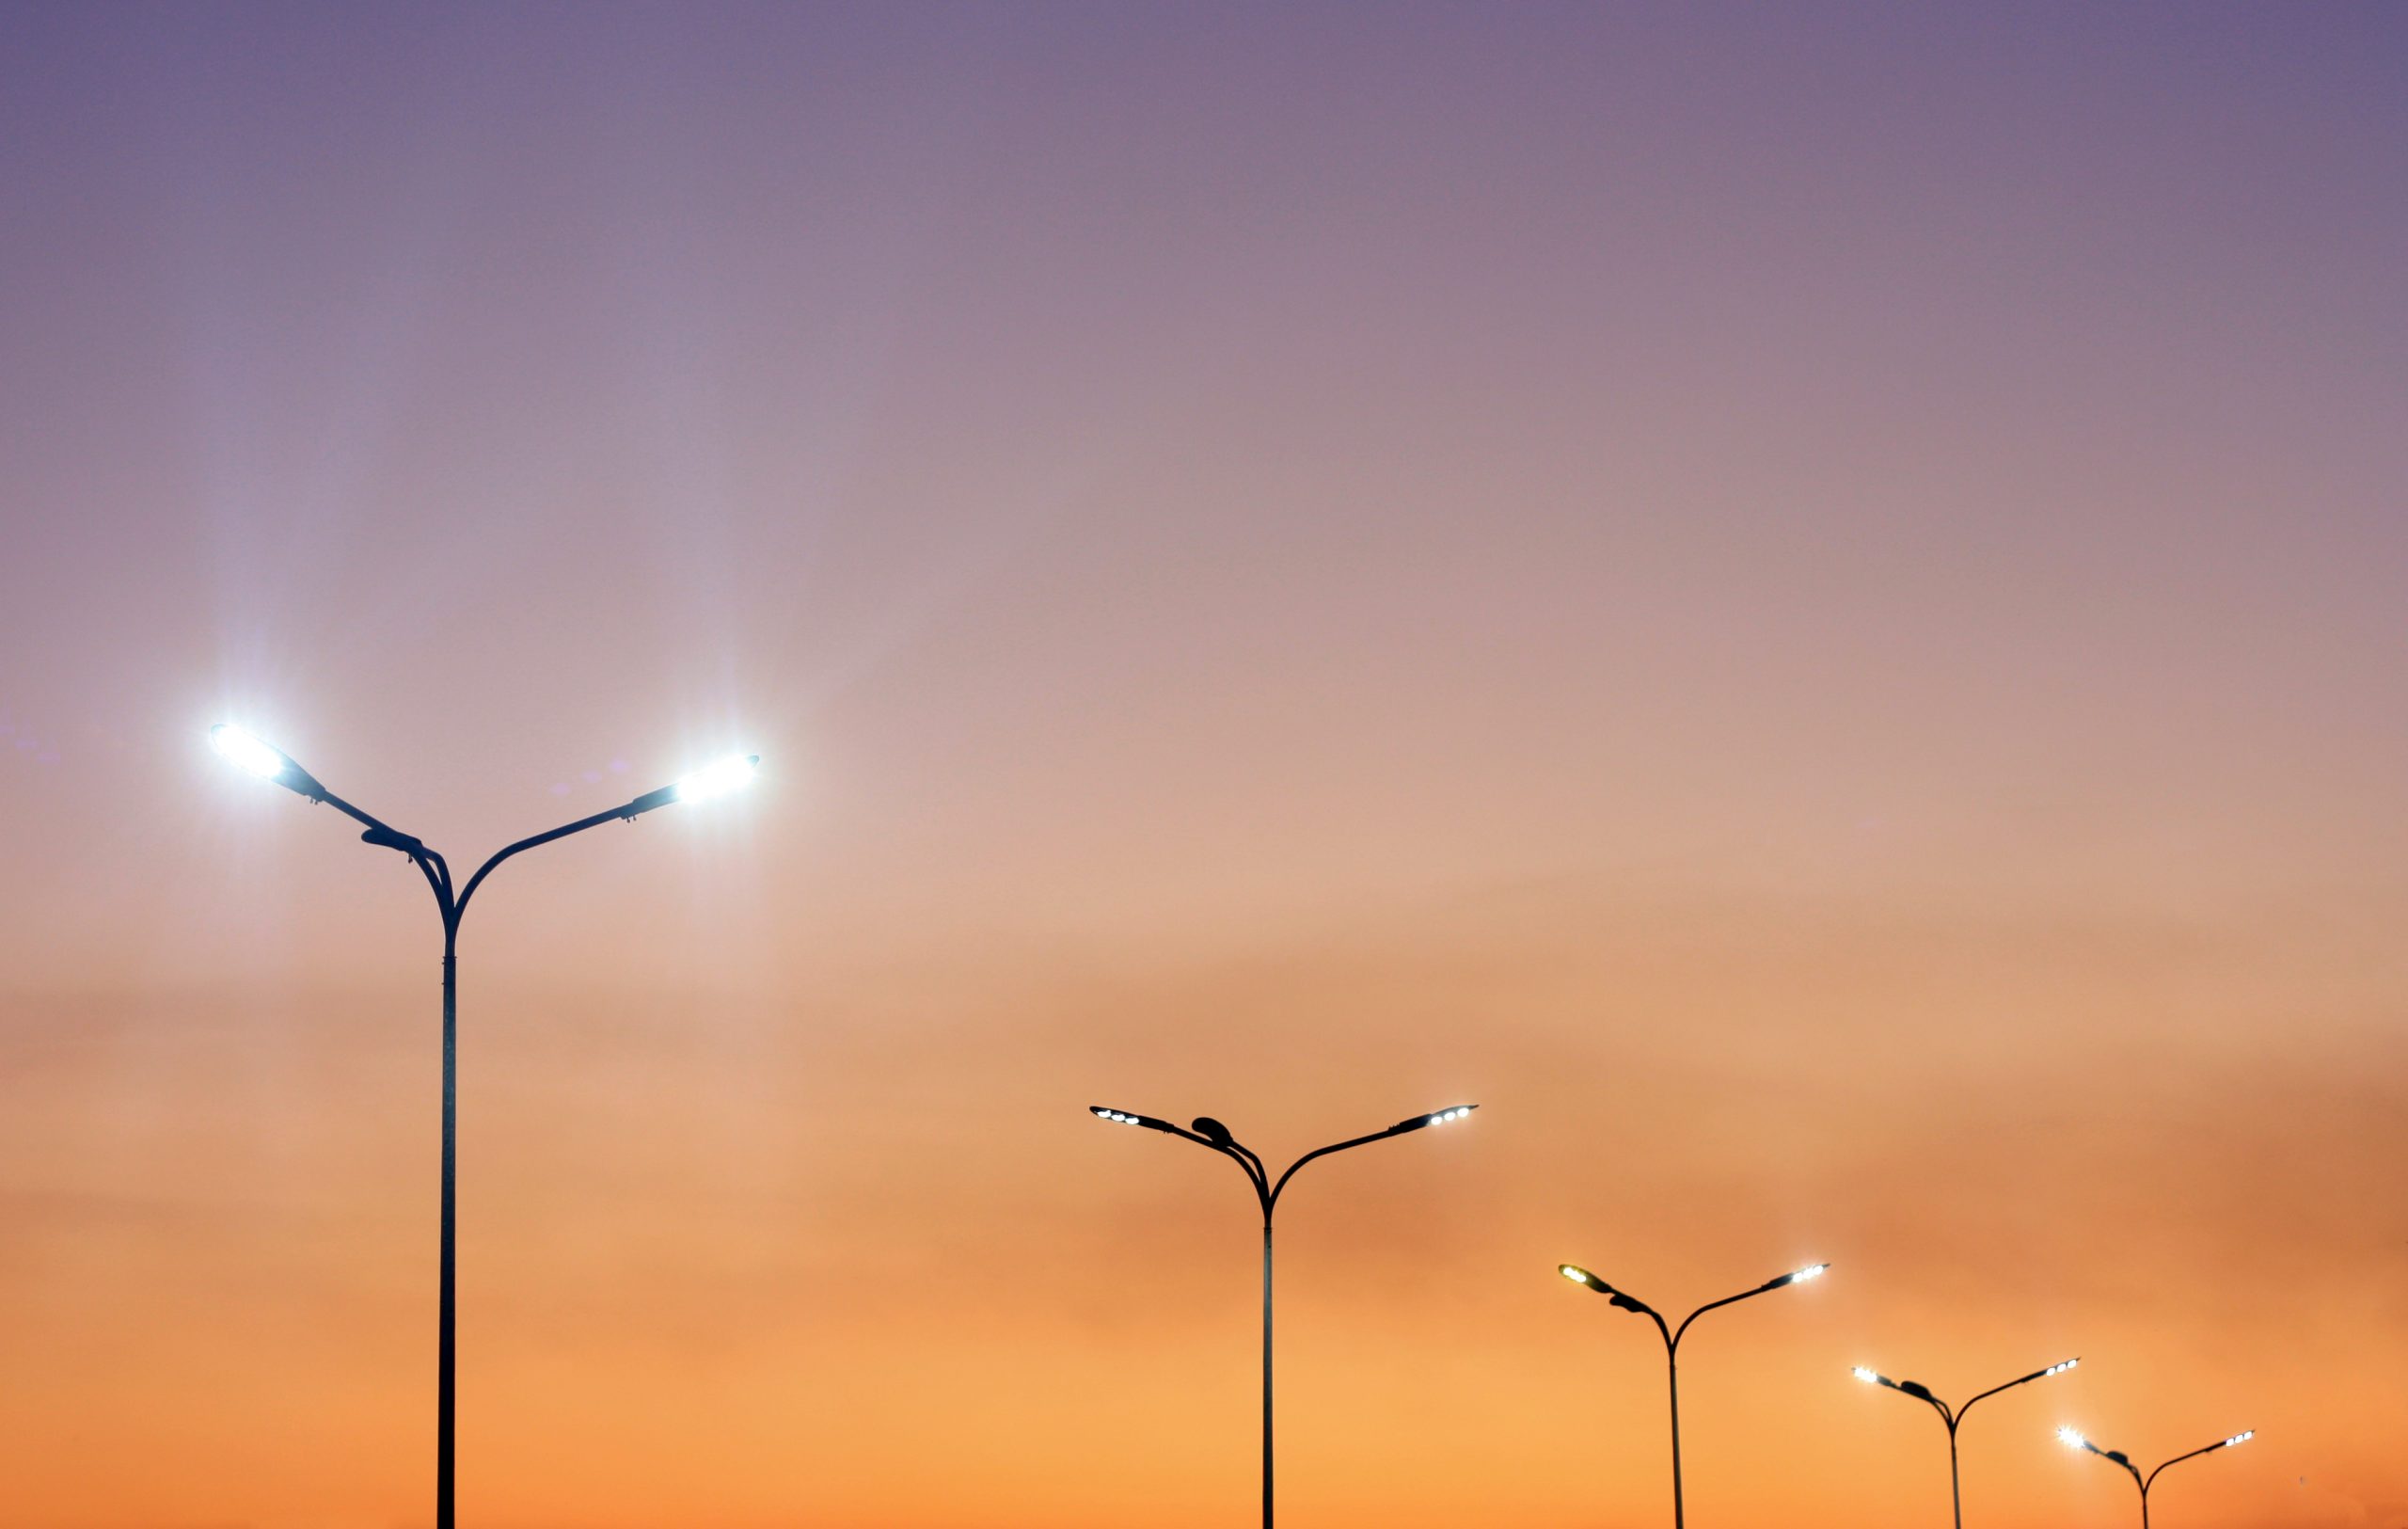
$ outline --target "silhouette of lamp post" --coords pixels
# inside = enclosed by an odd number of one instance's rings
[[[2081,1362],[2077,1356],[1977,1394],[1954,1410],[1920,1382],[1893,1380],[1861,1365],[1853,1368],[1852,1373],[1859,1381],[1895,1391],[1928,1404],[1938,1412],[1948,1429],[1953,1505],[1956,1529],[1962,1529],[1962,1521],[1956,1438],[1961,1420],[1973,1405],[2000,1393],[2075,1369]]]
[[[2164,1461],[2144,1475],[2126,1454],[2120,1451],[2101,1449],[2075,1428],[2067,1426],[2057,1429],[2058,1437],[2068,1448],[2093,1453],[2119,1466],[2131,1476],[2139,1489],[2143,1529],[2148,1526],[2148,1495],[2155,1479],[2170,1466],[2245,1442],[2254,1438],[2254,1429],[2246,1430],[2213,1443]]]
[[[1613,1306],[1653,1319],[1666,1346],[1671,1410],[1672,1476],[1676,1529],[1683,1529],[1685,1519],[1680,1445],[1677,1356],[1680,1341],[1693,1322],[1707,1312],[1792,1285],[1815,1280],[1828,1271],[1829,1264],[1816,1264],[1778,1277],[1753,1288],[1697,1308],[1674,1329],[1668,1326],[1664,1317],[1646,1303],[1613,1287],[1585,1268],[1570,1265],[1559,1265],[1559,1272],[1567,1279],[1608,1298]]]
[[[1326,1155],[1466,1118],[1478,1106],[1461,1105],[1407,1119],[1383,1130],[1318,1148],[1298,1158],[1274,1182],[1260,1157],[1234,1139],[1223,1123],[1209,1117],[1196,1119],[1188,1130],[1163,1120],[1103,1107],[1090,1107],[1090,1112],[1102,1121],[1157,1131],[1190,1140],[1231,1158],[1244,1171],[1258,1197],[1263,1218],[1262,1296],[1262,1407],[1261,1522],[1264,1529],[1272,1529],[1274,1519],[1273,1298],[1273,1218],[1280,1194],[1296,1172],[1307,1163]]]
[[[237,767],[318,803],[329,804],[364,826],[363,842],[404,853],[424,876],[436,899],[443,928],[441,1188],[437,1364],[436,1529],[454,1529],[456,1091],[456,941],[462,916],[474,891],[499,864],[515,855],[614,820],[626,820],[673,803],[718,795],[748,784],[757,771],[758,756],[735,756],[610,809],[506,846],[490,856],[456,891],[443,855],[334,795],[289,757],[239,727],[221,723],[211,729],[210,740],[215,750]]]

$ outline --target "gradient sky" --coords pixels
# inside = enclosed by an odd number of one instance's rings
[[[758,790],[552,846],[496,877],[464,935],[461,1509],[479,1529],[1220,1529],[1252,1512],[1256,1223],[1239,1174],[1190,1146],[1097,1124],[1086,1104],[1222,1118],[1273,1157],[1466,1098],[1476,1122],[1315,1165],[1282,1204],[1282,1490],[1290,1522],[1333,1529],[1666,1522],[1659,1362],[1650,1330],[1553,1277],[1567,1258],[1681,1311],[1817,1257],[1831,1279],[1707,1318],[1687,1347],[1689,1508],[1698,1529],[1863,1529],[1945,1521],[1943,1434],[1918,1406],[1848,1382],[1860,1362],[1960,1396],[2076,1352],[2081,1371],[1985,1405],[1965,1430],[1968,1521],[1988,1529],[2128,1524],[2130,1483],[2051,1439],[2064,1422],[2153,1461],[2254,1425],[2258,1441],[2166,1477],[2162,1526],[2408,1525],[2408,10],[2355,6],[365,8],[9,5],[0,44],[0,1525],[15,1529],[390,1529],[425,1521],[432,1437],[438,930],[420,882],[329,812],[226,771],[203,733],[233,717],[454,861],[625,798],[736,745],[767,757]]]

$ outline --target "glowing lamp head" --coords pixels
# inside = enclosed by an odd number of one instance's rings
[[[1473,1104],[1449,1107],[1423,1115],[1409,1118],[1389,1128],[1392,1134],[1407,1132],[1453,1123],[1465,1118],[1478,1107]]]
[[[679,779],[673,788],[678,801],[694,801],[721,795],[749,785],[758,772],[759,756],[734,756],[705,767]]]
[[[2051,1377],[2070,1371],[2078,1367],[2080,1361],[2079,1357],[2075,1357],[2051,1366],[2042,1372],[2043,1377]]]
[[[214,750],[238,767],[259,777],[273,779],[284,773],[291,762],[280,752],[238,726],[221,723],[211,727],[209,738]]]
[[[2218,1447],[2231,1447],[2247,1441],[2254,1438],[2254,1429],[2246,1430],[2224,1440]]]
[[[1559,1273],[1571,1282],[1594,1288],[1603,1288],[1603,1282],[1586,1269],[1566,1264],[1559,1266]]]
[[[1090,1107],[1090,1112],[1098,1118],[1111,1123],[1133,1125],[1141,1123],[1139,1116],[1104,1107]]]
[[[1871,1369],[1860,1365],[1852,1368],[1851,1373],[1855,1378],[1863,1383],[1877,1385],[1882,1383],[1883,1378]]]
[[[1822,1277],[1830,1267],[1829,1264],[1823,1263],[1802,1268],[1782,1277],[1776,1284],[1791,1284],[1808,1282]]]
[[[2070,1426],[2061,1426],[2056,1430],[2058,1440],[2069,1449],[2082,1450],[2089,1449],[2093,1447],[2087,1438],[2078,1430]]]

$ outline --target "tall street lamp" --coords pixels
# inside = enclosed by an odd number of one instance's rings
[[[1466,1118],[1477,1106],[1462,1105],[1406,1119],[1384,1130],[1324,1146],[1302,1155],[1274,1181],[1259,1156],[1235,1139],[1222,1123],[1208,1117],[1196,1119],[1187,1130],[1160,1119],[1102,1107],[1090,1107],[1091,1113],[1106,1122],[1140,1127],[1180,1137],[1232,1158],[1244,1171],[1258,1197],[1263,1218],[1262,1296],[1262,1424],[1261,1521],[1264,1529],[1272,1529],[1274,1519],[1273,1341],[1273,1217],[1279,1195],[1297,1171],[1315,1158]]]
[[[2072,1370],[2080,1364],[2078,1356],[1986,1391],[1953,1410],[1920,1382],[1895,1380],[1863,1366],[1853,1367],[1852,1374],[1860,1381],[1898,1392],[1929,1404],[1941,1416],[1948,1431],[1952,1485],[1952,1501],[1956,1529],[1962,1529],[1961,1494],[1958,1473],[1956,1432],[1965,1414],[1978,1402],[2003,1392]]]
[[[492,854],[456,892],[445,858],[414,836],[403,834],[333,794],[288,756],[240,728],[222,723],[211,728],[210,741],[217,752],[238,767],[317,803],[328,804],[364,826],[363,842],[404,853],[421,872],[435,895],[443,928],[442,1006],[442,1139],[437,1385],[436,1529],[454,1529],[456,1091],[456,941],[462,916],[477,887],[501,862],[516,854],[614,820],[630,820],[659,806],[717,795],[749,784],[757,771],[758,756],[735,757],[713,764],[620,805],[509,845]]]
[[[2075,1428],[2067,1426],[2058,1428],[2058,1438],[2069,1448],[2098,1455],[2126,1470],[2139,1489],[2143,1529],[2148,1526],[2148,1493],[2157,1476],[2172,1465],[2245,1442],[2253,1439],[2255,1430],[2246,1430],[2213,1443],[2164,1461],[2144,1475],[2124,1452],[2101,1449]]]
[[[1653,1319],[1666,1346],[1671,1407],[1672,1476],[1676,1529],[1683,1529],[1685,1519],[1680,1445],[1677,1356],[1678,1345],[1692,1322],[1707,1312],[1792,1285],[1815,1280],[1828,1271],[1829,1264],[1816,1264],[1775,1278],[1751,1289],[1698,1308],[1680,1323],[1676,1330],[1668,1326],[1664,1317],[1646,1303],[1613,1287],[1585,1268],[1570,1265],[1558,1266],[1560,1275],[1608,1298],[1613,1306]]]

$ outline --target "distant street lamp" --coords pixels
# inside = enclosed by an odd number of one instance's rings
[[[1103,1121],[1166,1133],[1197,1143],[1231,1158],[1245,1171],[1258,1196],[1263,1220],[1262,1300],[1262,1410],[1261,1522],[1264,1529],[1272,1529],[1274,1517],[1273,1343],[1273,1217],[1279,1195],[1297,1170],[1316,1158],[1467,1117],[1478,1106],[1462,1105],[1406,1119],[1384,1130],[1319,1148],[1301,1156],[1273,1182],[1260,1157],[1234,1139],[1224,1124],[1209,1117],[1196,1119],[1187,1130],[1163,1120],[1102,1107],[1090,1107],[1090,1112]]]
[[[1666,1346],[1671,1405],[1672,1476],[1676,1529],[1683,1529],[1685,1520],[1680,1443],[1677,1356],[1679,1343],[1690,1325],[1704,1313],[1782,1288],[1817,1279],[1829,1269],[1829,1264],[1817,1264],[1778,1277],[1753,1288],[1698,1308],[1674,1330],[1668,1326],[1663,1316],[1647,1304],[1613,1287],[1585,1268],[1570,1265],[1559,1265],[1559,1272],[1567,1279],[1608,1297],[1613,1306],[1653,1319]]]
[[[2144,1475],[2124,1452],[2101,1449],[2078,1430],[2067,1426],[2057,1429],[2058,1438],[2069,1448],[2088,1452],[2100,1457],[2125,1469],[2140,1489],[2142,1529],[2148,1529],[2148,1494],[2156,1477],[2172,1465],[2245,1442],[2254,1438],[2254,1429],[2246,1430],[2213,1443],[2164,1461]]]
[[[435,895],[443,925],[442,1146],[439,1282],[436,1529],[454,1529],[456,1090],[456,939],[464,910],[480,884],[499,864],[513,855],[614,820],[626,820],[673,803],[714,796],[748,784],[757,771],[758,756],[737,757],[718,762],[623,804],[509,845],[491,855],[455,894],[444,856],[336,796],[282,752],[230,724],[213,726],[209,740],[219,754],[252,775],[271,780],[314,802],[329,804],[363,825],[362,841],[404,852],[423,874]]]
[[[1943,1420],[1948,1431],[1952,1481],[1952,1500],[1956,1529],[1962,1529],[1961,1494],[1959,1484],[1956,1434],[1963,1416],[1979,1401],[2022,1385],[2070,1371],[2080,1364],[2077,1356],[1979,1394],[1954,1410],[1919,1382],[1893,1380],[1861,1365],[1851,1372],[1858,1380],[1895,1391],[1929,1404]]]

